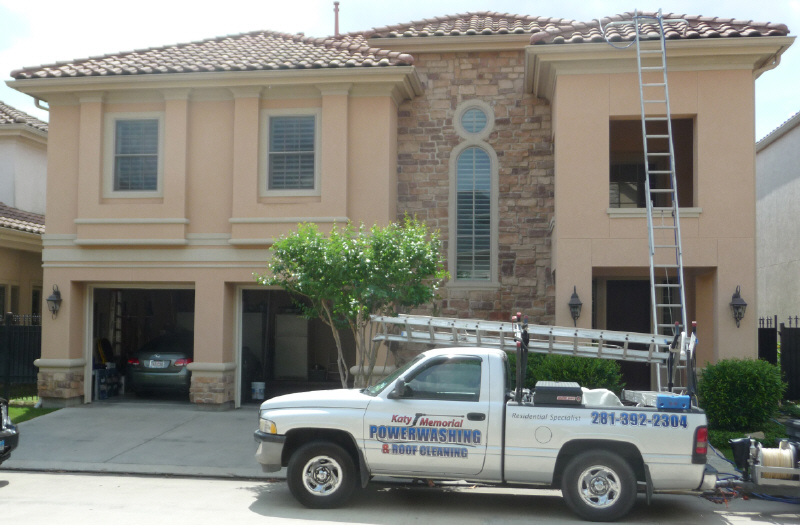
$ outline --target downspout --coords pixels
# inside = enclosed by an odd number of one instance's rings
[[[34,99],[34,103],[35,107],[41,110],[49,112],[49,107],[44,107],[46,106],[41,105],[41,100],[37,97],[33,97]]]

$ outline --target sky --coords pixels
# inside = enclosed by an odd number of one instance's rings
[[[266,29],[292,33],[301,32],[311,36],[325,36],[334,33],[333,4],[331,0],[226,0],[222,2],[192,2],[169,0],[138,0],[134,2],[116,2],[108,0],[0,0],[0,74],[6,82],[14,69],[130,50],[205,39],[217,36]],[[587,21],[632,10],[657,10],[660,6],[664,13],[697,14],[786,24],[793,36],[800,28],[800,0],[690,0],[633,2],[613,0],[571,0],[549,1],[499,0],[406,0],[399,2],[375,0],[340,0],[340,31],[348,32],[443,15],[484,10]],[[762,138],[800,110],[800,41],[783,54],[781,63],[776,69],[765,73],[756,81],[756,139]],[[49,114],[36,108],[31,97],[11,89],[3,82],[0,86],[0,100],[46,121]]]

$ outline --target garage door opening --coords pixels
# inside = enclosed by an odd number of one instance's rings
[[[254,402],[284,394],[303,391],[341,388],[341,382],[336,362],[337,349],[330,327],[318,319],[305,319],[288,293],[281,290],[242,290],[241,348],[241,399],[243,403]],[[355,345],[352,335],[346,331],[341,331],[341,337],[346,361],[350,367],[355,363]]]
[[[189,388],[191,384],[191,373],[186,367],[194,359],[194,337],[195,291],[186,289],[95,289],[93,314],[92,397],[93,401],[132,400],[140,398],[151,400],[189,401]]]

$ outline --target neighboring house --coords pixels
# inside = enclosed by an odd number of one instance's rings
[[[44,323],[39,393],[48,405],[89,401],[91,362],[96,339],[108,338],[119,360],[159,331],[193,327],[195,343],[191,400],[223,407],[247,400],[250,381],[265,381],[268,388],[306,388],[331,361],[328,327],[299,320],[284,292],[254,287],[252,273],[262,271],[272,241],[301,221],[385,223],[410,212],[442,232],[452,279],[442,291],[444,315],[504,319],[520,309],[538,323],[573,324],[567,304],[575,286],[584,304],[578,326],[650,331],[647,228],[642,199],[640,117],[634,49],[617,50],[605,43],[597,23],[483,12],[429,19],[327,38],[257,32],[12,71],[11,87],[50,103],[48,234],[44,242],[45,286],[58,285],[64,299],[57,317]],[[668,34],[671,103],[675,128],[689,319],[698,320],[700,362],[756,354],[756,315],[748,314],[737,329],[727,303],[738,285],[747,301],[755,304],[755,229],[754,82],[793,42],[785,25],[687,16],[688,31]],[[648,369],[626,366],[627,384],[650,386]],[[631,32],[611,30],[612,41],[631,42]]]
[[[795,115],[765,137],[756,144],[756,196],[757,235],[758,317],[771,317],[778,315],[778,323],[787,323],[787,317],[800,315],[800,214],[800,112]]]
[[[44,231],[45,195],[47,160],[47,124],[10,106],[0,102],[0,307],[4,313],[9,312],[16,314],[40,314],[42,306],[42,235]]]

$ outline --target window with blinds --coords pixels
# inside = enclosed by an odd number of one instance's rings
[[[114,160],[114,174],[113,187],[114,191],[158,191],[159,119],[136,119],[134,120],[115,120]]]
[[[313,190],[315,181],[315,116],[274,116],[269,118],[269,165],[268,190]]]
[[[491,281],[491,161],[486,151],[477,147],[470,147],[462,152],[457,159],[456,187],[456,279]]]

